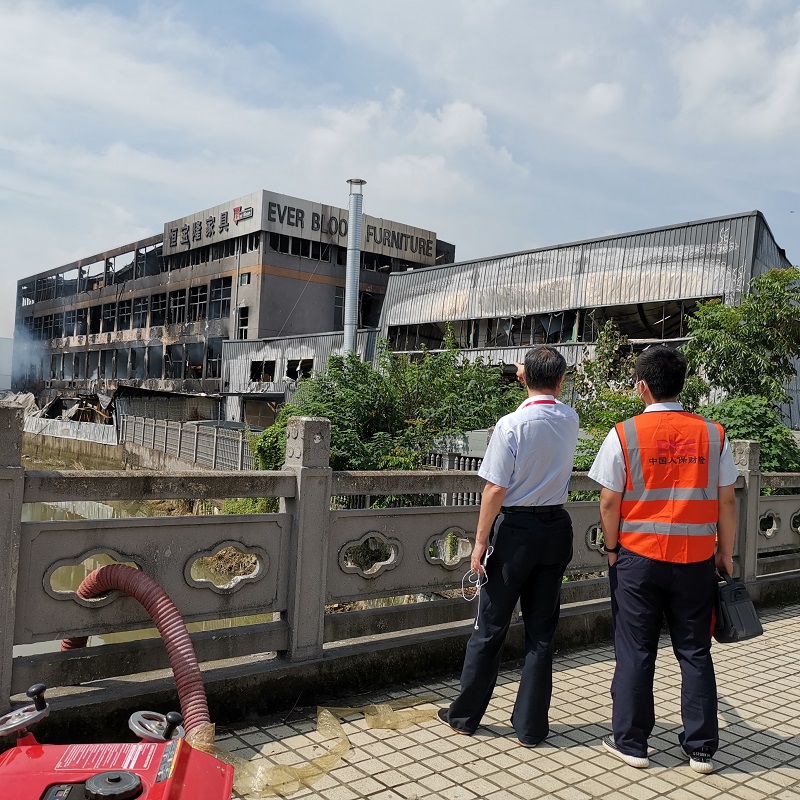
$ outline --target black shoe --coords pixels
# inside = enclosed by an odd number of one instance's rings
[[[459,734],[470,736],[474,732],[462,730],[455,727],[449,722],[448,715],[448,709],[441,708],[437,711],[437,715],[438,719],[446,725],[453,731]]]
[[[697,749],[689,753],[681,748],[685,756],[689,761],[689,766],[696,772],[702,774],[710,774],[714,772],[714,768],[711,751],[706,748]]]
[[[649,760],[646,756],[642,757],[630,755],[623,752],[617,746],[613,736],[609,735],[602,738],[602,744],[606,751],[614,755],[625,763],[632,767],[639,769],[643,769],[649,767]]]
[[[521,739],[518,739],[520,745],[527,748],[533,748],[545,740],[541,739],[537,739],[531,740],[526,741]]]

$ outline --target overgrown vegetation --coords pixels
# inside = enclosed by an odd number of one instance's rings
[[[263,469],[280,469],[285,459],[286,424],[291,416],[322,416],[331,420],[331,467],[336,470],[418,469],[437,439],[493,425],[497,419],[517,406],[525,396],[522,386],[504,383],[500,370],[484,361],[469,362],[460,354],[449,331],[443,352],[425,353],[418,361],[391,352],[385,342],[379,343],[376,364],[363,362],[354,354],[332,357],[324,370],[301,382],[293,400],[282,409],[274,425],[263,432],[255,442],[254,451],[258,466]]]

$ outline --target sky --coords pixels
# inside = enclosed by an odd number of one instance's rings
[[[792,262],[800,263],[800,7],[795,0],[408,0],[230,0],[179,0],[96,2],[0,0],[0,330],[0,336],[12,336],[17,280],[162,231],[165,222],[262,189],[347,208],[348,177],[364,178],[364,212],[427,229],[455,245],[457,261],[758,209]]]

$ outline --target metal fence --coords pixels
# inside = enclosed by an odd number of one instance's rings
[[[24,419],[24,429],[26,433],[93,442],[106,445],[117,445],[117,431],[115,425],[109,425],[68,420],[43,418],[29,416]]]
[[[218,426],[160,420],[131,416],[122,417],[120,441],[156,450],[184,461],[201,465],[212,469],[226,471],[249,470],[255,469],[255,461],[247,441],[253,434],[246,430],[233,430]]]

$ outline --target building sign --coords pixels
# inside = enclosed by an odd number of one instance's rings
[[[346,248],[349,225],[349,215],[346,209],[320,204],[267,191],[260,191],[190,216],[166,223],[164,230],[164,255],[166,256],[259,231],[282,234],[314,241],[337,244]],[[435,264],[436,236],[433,232],[370,216],[364,214],[362,230],[362,250],[425,264]]]

